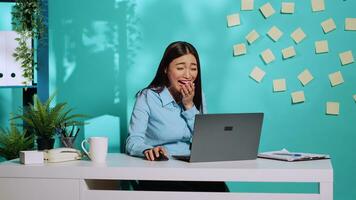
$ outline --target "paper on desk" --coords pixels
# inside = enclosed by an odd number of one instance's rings
[[[315,154],[311,153],[295,152],[290,152],[286,149],[281,149],[283,150],[276,151],[272,151],[260,153],[259,152],[258,157],[263,158],[273,159],[277,160],[288,161],[290,162],[297,161],[314,160],[319,159],[329,159],[330,157],[329,155],[325,154]]]

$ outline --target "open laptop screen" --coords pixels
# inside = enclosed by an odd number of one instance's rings
[[[256,159],[259,145],[264,113],[237,113],[235,114],[204,114],[196,115],[190,160],[190,162],[203,162],[222,161],[247,160]]]

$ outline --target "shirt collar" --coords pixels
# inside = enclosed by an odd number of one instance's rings
[[[176,101],[174,99],[166,86],[165,88],[164,86],[164,88],[159,94],[161,98],[162,104],[162,106],[166,106],[166,105]]]

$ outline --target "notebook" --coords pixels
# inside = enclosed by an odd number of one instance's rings
[[[290,152],[286,149],[281,149],[283,150],[276,151],[272,151],[260,153],[258,155],[259,158],[264,158],[278,160],[291,162],[296,161],[319,160],[317,159],[330,159],[330,156],[326,154],[318,154],[310,153],[294,152]]]

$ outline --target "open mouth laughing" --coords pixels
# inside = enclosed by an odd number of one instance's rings
[[[183,85],[191,83],[191,81],[189,80],[178,80],[179,83]]]

